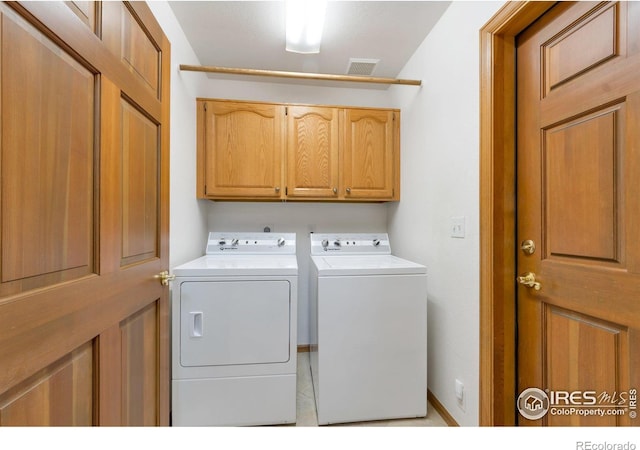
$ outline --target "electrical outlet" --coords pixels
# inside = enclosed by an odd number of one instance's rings
[[[458,217],[452,217],[450,223],[451,237],[456,238],[465,238],[465,216],[460,216]]]

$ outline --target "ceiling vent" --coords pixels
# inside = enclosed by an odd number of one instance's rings
[[[370,59],[354,58],[350,58],[349,63],[347,70],[347,75],[369,76],[373,73],[376,66],[380,60],[378,59]]]

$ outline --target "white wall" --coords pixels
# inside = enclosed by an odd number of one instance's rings
[[[196,122],[195,93],[201,80],[196,74],[179,71],[179,64],[200,64],[167,2],[153,1],[148,3],[157,20],[171,43],[171,96],[170,165],[170,268],[174,267],[201,255],[205,246],[207,230],[207,210],[208,202],[195,199],[196,151],[196,136],[195,132]]]
[[[422,78],[423,86],[418,92],[394,86],[393,93],[402,110],[401,203],[390,205],[388,220],[390,238],[396,254],[424,263],[428,269],[428,384],[431,391],[461,425],[478,425],[479,331],[479,30],[500,7],[503,2],[470,2],[454,1],[400,74],[400,78]],[[463,239],[450,237],[451,217],[464,216],[466,220],[466,235]],[[455,379],[460,379],[465,385],[464,401],[460,405],[455,396]]]

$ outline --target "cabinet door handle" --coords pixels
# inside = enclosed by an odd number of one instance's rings
[[[275,192],[278,193],[280,192],[280,187],[275,187]]]
[[[351,188],[346,188],[346,193],[349,194],[351,193]]]
[[[335,186],[332,190],[334,194],[337,194],[338,190]]]

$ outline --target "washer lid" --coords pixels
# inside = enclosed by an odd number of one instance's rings
[[[174,268],[172,273],[179,277],[233,276],[244,276],[249,275],[253,276],[270,275],[298,275],[298,269],[297,260],[295,255],[268,255],[227,254],[223,255],[207,255],[194,260]]]
[[[312,256],[312,260],[318,270],[319,276],[339,276],[362,275],[390,275],[413,274],[427,274],[426,267],[420,264],[391,255],[341,255],[339,256]]]

